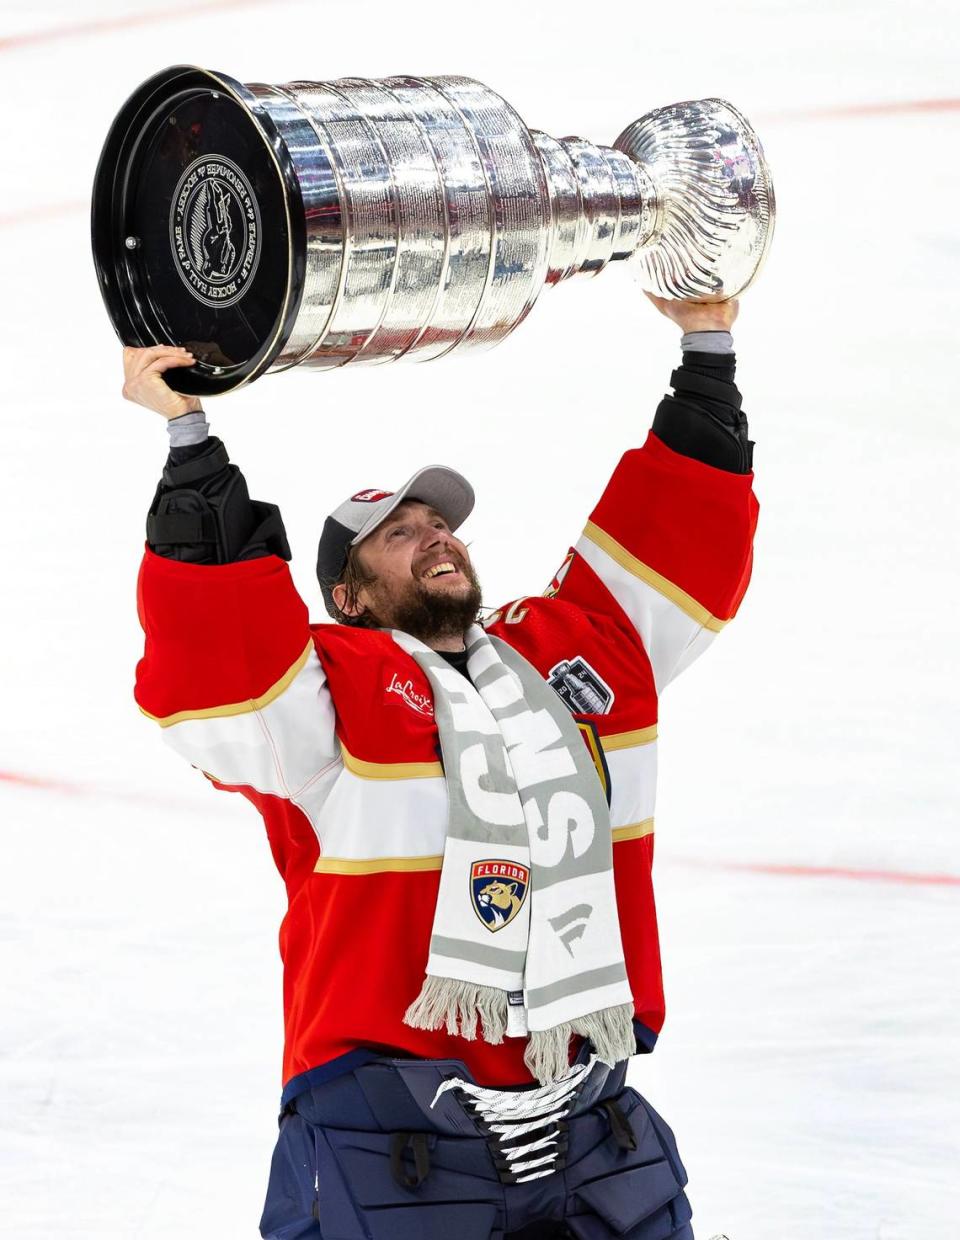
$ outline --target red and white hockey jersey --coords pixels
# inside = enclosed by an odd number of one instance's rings
[[[272,556],[219,566],[191,565],[146,552],[137,597],[147,645],[137,671],[136,699],[174,748],[222,789],[240,792],[260,810],[290,903],[279,937],[284,967],[285,1045],[283,1076],[285,1098],[373,1054],[461,1059],[483,1086],[517,1085],[532,1079],[523,1062],[525,1038],[509,1038],[499,1045],[410,1028],[401,1017],[422,986],[444,848],[448,800],[429,683],[418,665],[384,632],[310,623],[284,561]],[[650,1049],[663,1022],[664,1008],[651,873],[653,850],[658,695],[735,614],[749,582],[758,509],[750,475],[729,473],[671,451],[651,431],[643,447],[626,453],[547,595],[520,599],[494,614],[487,629],[512,645],[552,683],[575,714],[609,795],[618,909],[640,1049]]]

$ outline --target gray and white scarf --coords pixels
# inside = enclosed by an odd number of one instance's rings
[[[568,1069],[570,1035],[589,1037],[600,1060],[612,1065],[634,1054],[633,1005],[624,962],[613,876],[611,828],[606,800],[590,756],[565,705],[534,668],[511,647],[474,624],[466,635],[468,680],[436,652],[408,634],[392,630],[392,638],[422,666],[432,686],[449,798],[449,821],[424,986],[403,1017],[408,1025],[475,1039],[479,1020],[485,1041],[498,1044],[506,1036],[529,1036],[524,1062],[541,1084],[559,1079]]]

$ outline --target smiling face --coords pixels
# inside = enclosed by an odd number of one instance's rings
[[[481,601],[480,588],[466,546],[451,532],[443,516],[421,501],[406,500],[353,551],[367,579],[352,600],[343,582],[333,588],[334,603],[349,616],[367,615],[383,627],[400,628],[439,650],[462,650],[464,633],[475,620]]]

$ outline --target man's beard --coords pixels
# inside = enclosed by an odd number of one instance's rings
[[[434,640],[451,637],[462,637],[476,620],[482,599],[481,587],[472,566],[462,566],[461,570],[470,582],[470,589],[465,592],[452,593],[433,591],[419,580],[413,580],[402,598],[379,598],[378,582],[372,586],[371,592],[374,596],[374,606],[367,611],[380,627],[397,629],[413,636],[427,644]]]

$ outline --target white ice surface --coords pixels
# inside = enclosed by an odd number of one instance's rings
[[[827,106],[956,97],[959,21],[955,4],[749,2],[650,6],[387,4],[377,3],[183,6],[180,15],[31,43],[16,36],[138,14],[130,4],[50,3],[0,6],[3,463],[0,484],[2,566],[0,771],[67,781],[73,792],[0,781],[0,1233],[21,1239],[255,1237],[275,1128],[282,1029],[277,930],[284,898],[255,812],[210,790],[166,749],[130,698],[140,639],[133,601],[144,516],[166,448],[162,420],[120,400],[120,357],[93,278],[85,206],[105,129],[128,92],[162,65],[189,62],[221,69],[244,82],[438,72],[472,74],[503,94],[532,127],[609,142],[640,112],[680,98],[725,95],[756,122],[775,172],[779,215],[773,254],[736,327],[739,379],[751,420],[761,512],[754,583],[737,620],[662,700],[657,880],[669,1013],[658,1052],[634,1063],[631,1078],[677,1130],[700,1238],[723,1228],[736,1240],[937,1240],[960,1229],[958,887],[727,871],[724,861],[957,875],[958,559],[957,290],[960,286],[958,111],[806,118],[786,115]],[[311,563],[321,517],[353,488],[394,485],[426,461],[448,462],[471,476],[480,500],[467,532],[491,603],[544,588],[623,449],[641,441],[677,358],[677,332],[653,312],[625,270],[545,291],[529,319],[498,349],[439,362],[270,377],[207,409],[257,495],[283,503],[300,589],[320,614]]]

